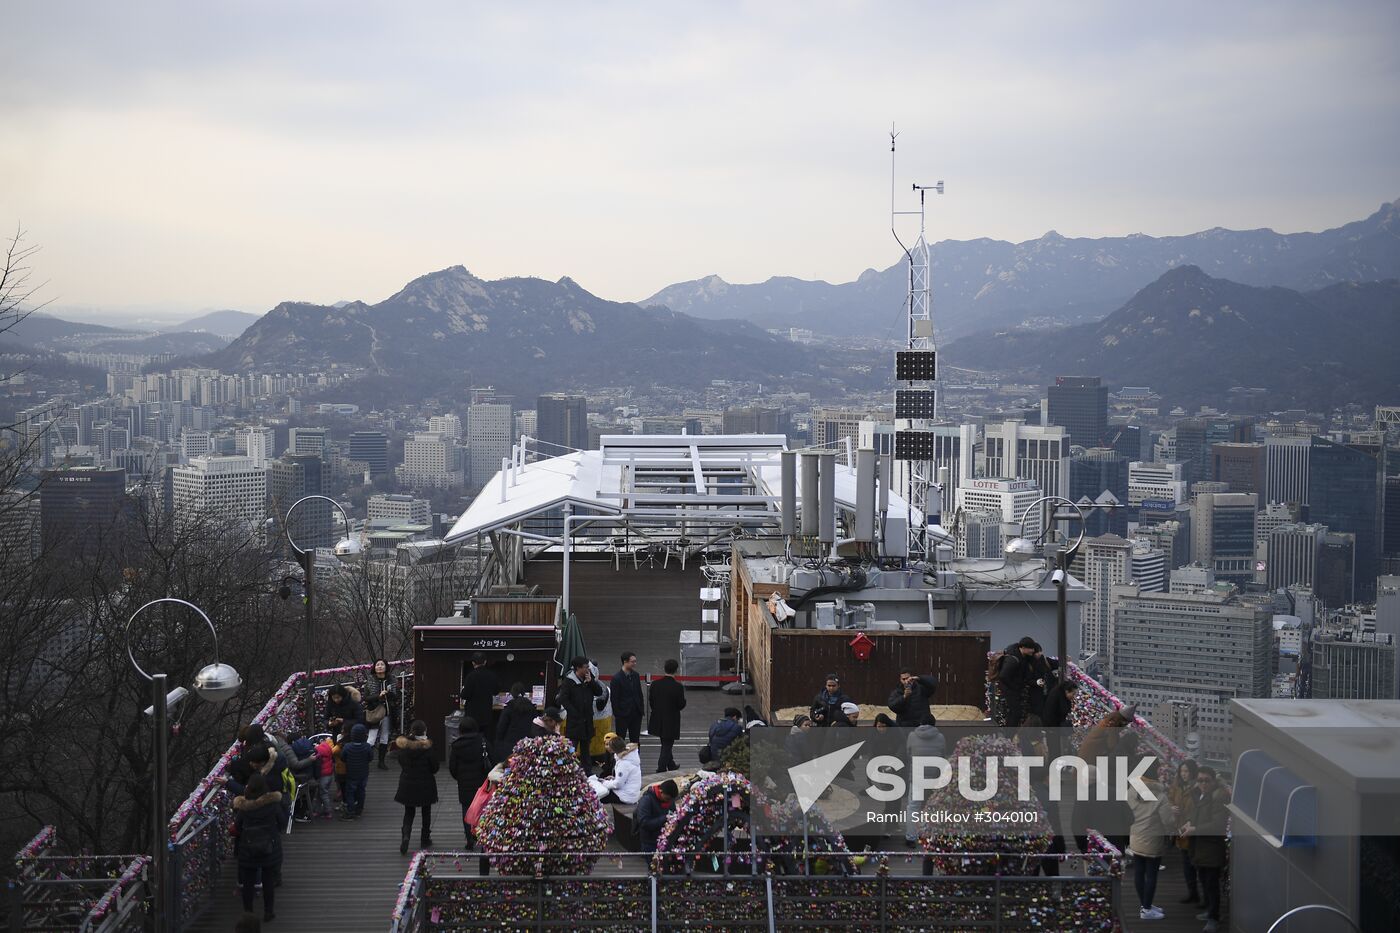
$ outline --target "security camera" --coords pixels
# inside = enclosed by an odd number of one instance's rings
[[[177,707],[181,701],[187,697],[189,692],[184,686],[178,686],[167,693],[166,700],[166,705],[167,711],[171,711]],[[153,716],[154,712],[154,706],[148,706],[142,713],[147,716]]]
[[[1052,582],[1055,586],[1062,586],[1066,585],[1067,575],[1062,569],[1056,569],[1053,573],[1051,578]]]

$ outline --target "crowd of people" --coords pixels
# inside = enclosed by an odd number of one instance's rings
[[[438,761],[424,723],[417,719],[395,736],[401,698],[380,659],[362,688],[340,683],[328,689],[320,736],[274,735],[253,723],[240,731],[241,751],[226,770],[225,788],[232,795],[239,885],[245,910],[251,912],[260,888],[264,920],[274,919],[276,889],[281,884],[282,836],[289,821],[361,818],[369,779],[391,756],[399,766],[394,800],[404,808],[399,853],[408,853],[415,821],[420,826],[419,847],[432,848],[432,807],[438,803]],[[664,674],[644,687],[634,653],[624,652],[619,669],[605,685],[594,662],[584,656],[573,658],[550,705],[537,705],[524,683],[512,683],[502,705],[499,681],[482,655],[474,656],[460,695],[462,714],[456,735],[444,757],[458,792],[467,851],[478,847],[475,829],[485,799],[520,739],[551,735],[567,737],[597,802],[634,805],[633,822],[642,851],[653,851],[681,790],[666,774],[644,786],[640,751],[644,713],[647,733],[660,743],[659,771],[680,771],[674,752],[687,699],[675,659],[664,662]],[[1170,852],[1178,850],[1189,902],[1199,907],[1209,933],[1220,920],[1221,877],[1227,861],[1225,838],[1228,791],[1214,770],[1187,759],[1171,772],[1147,777],[1148,797],[1133,792],[1126,801],[1076,803],[1069,832],[1086,852],[1085,826],[1132,827],[1108,837],[1131,855],[1141,920],[1161,919],[1166,913],[1154,904],[1158,872]],[[1059,666],[1032,638],[1023,638],[990,660],[987,673],[991,717],[998,726],[1014,729],[1024,751],[1051,759],[1072,750],[1088,761],[1101,756],[1130,768],[1140,757],[1132,707],[1110,713],[1090,728],[1076,750],[1062,747],[1073,724],[1078,682],[1060,676]],[[939,689],[936,675],[905,668],[867,727],[860,703],[844,691],[839,674],[829,674],[805,713],[797,714],[783,742],[790,764],[806,761],[814,729],[870,728],[872,748],[897,740],[904,746],[887,753],[943,758],[950,747],[930,707]],[[710,727],[694,767],[715,768],[730,747],[755,726],[768,724],[751,708],[728,707]],[[921,844],[915,810],[923,804],[909,794],[904,837],[911,848]],[[1064,836],[1055,807],[1046,807],[1056,837],[1048,854],[1065,853]],[[612,729],[595,736],[596,715],[610,708]],[[1059,860],[1042,859],[1046,874],[1058,873]]]

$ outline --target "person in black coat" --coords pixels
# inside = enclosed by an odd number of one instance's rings
[[[431,751],[432,743],[426,736],[426,724],[421,720],[416,720],[409,726],[409,734],[400,736],[395,740],[396,752],[402,770],[394,800],[404,806],[400,853],[407,854],[416,808],[422,810],[420,848],[431,849],[431,806],[439,801],[435,776],[439,766]]]
[[[595,701],[605,696],[603,686],[594,678],[588,658],[580,656],[571,661],[571,672],[562,680],[556,701],[566,717],[565,734],[574,745],[585,774],[591,773],[592,763],[590,748],[594,730]]]
[[[474,720],[483,731],[491,728],[494,697],[501,692],[498,680],[494,672],[488,667],[486,655],[481,652],[474,652],[471,657],[472,668],[464,680],[460,696],[463,712]]]
[[[252,912],[256,884],[262,883],[264,921],[274,920],[275,890],[279,882],[282,862],[282,834],[286,827],[289,814],[282,792],[270,790],[264,774],[253,773],[242,795],[234,799],[233,804],[236,834],[235,853],[244,911]]]
[[[667,780],[643,790],[634,811],[633,822],[642,852],[655,852],[661,834],[671,810],[673,801],[678,794],[678,788],[674,780]]]
[[[518,741],[530,736],[532,723],[538,712],[530,698],[527,689],[523,683],[517,682],[510,687],[511,698],[504,706],[498,719],[495,734],[495,761],[504,761],[508,759]]]
[[[334,684],[328,689],[325,713],[327,731],[333,734],[347,733],[355,723],[365,723],[364,708],[357,689],[339,684]]]
[[[650,714],[648,724],[648,732],[659,739],[661,747],[658,769],[662,771],[678,770],[678,765],[674,758],[673,744],[681,735],[681,712],[686,706],[685,687],[673,677],[680,666],[675,659],[668,659],[664,665],[665,676],[650,684],[649,698]]]
[[[1027,689],[1029,684],[1030,660],[1036,648],[1036,642],[1028,636],[1009,646],[997,657],[995,667],[991,674],[993,720],[1001,727],[1018,728],[1022,723],[1027,712],[1026,705]]]
[[[451,745],[448,757],[449,772],[457,784],[458,796],[463,812],[467,849],[473,848],[475,841],[473,829],[465,823],[465,816],[477,792],[486,779],[491,767],[491,761],[485,740],[472,717],[464,716],[459,725],[459,736]]]
[[[895,724],[901,727],[914,728],[919,726],[924,716],[929,713],[929,707],[937,687],[937,678],[932,675],[919,675],[909,668],[904,668],[899,674],[900,686],[891,692],[887,705],[895,714]]]
[[[854,700],[841,689],[839,676],[833,673],[826,676],[824,689],[816,695],[809,711],[811,719],[815,727],[828,727],[839,723],[843,720],[842,707],[847,703],[854,703]]]
[[[1074,680],[1064,680],[1057,683],[1050,691],[1040,712],[1043,725],[1048,728],[1067,728],[1072,726],[1071,713],[1080,685]]]
[[[614,730],[627,742],[640,743],[641,726],[644,700],[640,675],[636,671],[637,655],[631,651],[621,654],[621,667],[611,680],[610,687],[614,718]]]

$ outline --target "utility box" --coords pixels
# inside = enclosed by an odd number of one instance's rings
[[[716,643],[705,643],[703,644],[681,644],[680,649],[681,676],[718,676],[720,672],[720,646]]]
[[[909,554],[908,539],[908,518],[889,515],[885,518],[883,530],[884,538],[883,554],[888,557],[894,557],[907,558]]]

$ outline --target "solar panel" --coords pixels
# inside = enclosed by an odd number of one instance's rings
[[[936,350],[904,350],[896,352],[896,377],[898,381],[930,381],[936,379]]]
[[[914,431],[902,430],[895,433],[895,451],[894,456],[895,460],[914,461],[933,460],[935,445],[935,433],[926,431]]]
[[[895,392],[895,418],[900,419],[932,419],[936,417],[935,410],[935,391],[931,389],[902,389]]]

